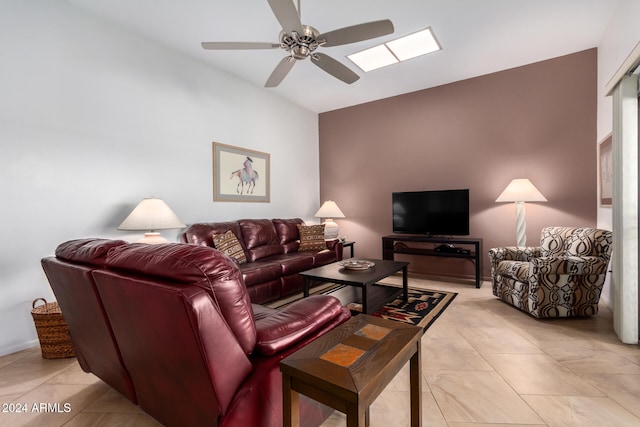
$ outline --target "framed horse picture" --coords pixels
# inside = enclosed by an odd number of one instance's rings
[[[213,142],[213,201],[239,202],[270,202],[270,154],[266,153]]]

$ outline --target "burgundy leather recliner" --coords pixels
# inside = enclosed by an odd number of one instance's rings
[[[251,304],[240,270],[230,258],[211,248],[186,244],[142,245],[98,239],[85,239],[68,242],[59,246],[55,256],[43,259],[42,263],[69,327],[72,340],[82,368],[97,375],[125,395],[127,388],[117,387],[107,380],[103,371],[95,369],[91,359],[96,358],[122,376],[131,387],[129,398],[161,423],[170,426],[237,426],[274,427],[282,425],[282,382],[279,367],[280,360],[348,319],[351,315],[334,297],[313,296],[296,302],[279,311]],[[333,410],[301,396],[301,426],[319,426]],[[78,294],[90,295],[92,290],[96,305],[102,311],[78,309]],[[89,338],[83,331],[96,317],[103,325]],[[94,352],[95,341],[101,343],[103,358]]]

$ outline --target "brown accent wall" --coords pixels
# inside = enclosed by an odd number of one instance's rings
[[[484,277],[489,278],[488,249],[496,246],[515,245],[515,209],[513,203],[495,203],[495,199],[513,178],[528,177],[547,198],[548,203],[526,203],[527,245],[538,245],[541,227],[550,225],[573,226],[595,226],[597,205],[596,114],[597,50],[590,50],[437,87],[321,114],[319,118],[320,180],[321,201],[329,199],[335,200],[347,218],[338,220],[341,235],[357,242],[355,248],[357,257],[381,258],[381,236],[392,233],[391,196],[392,191],[408,191],[470,188],[470,236],[484,238]],[[411,261],[410,271],[440,275],[473,276],[473,264],[469,261],[452,259],[399,255],[396,259]]]

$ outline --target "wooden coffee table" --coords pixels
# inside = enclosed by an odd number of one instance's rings
[[[374,263],[374,267],[364,270],[350,270],[340,266],[340,261],[299,273],[304,279],[304,297],[308,297],[310,284],[314,281],[323,281],[346,285],[361,289],[361,296],[353,296],[352,288],[345,290],[352,294],[344,297],[339,296],[340,291],[335,295],[345,305],[361,297],[362,313],[369,314],[374,313],[384,305],[402,294],[405,301],[408,301],[408,285],[407,270],[408,262],[393,261],[387,260],[365,259]],[[377,282],[401,270],[403,275],[403,288],[382,285]]]
[[[420,327],[366,315],[358,315],[282,360],[280,364],[283,384],[283,419],[285,427],[299,427],[299,392],[347,415],[347,427],[363,427],[369,425],[369,407],[405,364],[410,360],[410,383],[411,427],[421,427],[421,339],[423,332]]]

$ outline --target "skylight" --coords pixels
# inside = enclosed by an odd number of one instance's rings
[[[349,55],[347,57],[363,71],[366,72],[389,65],[427,54],[442,49],[430,28],[425,29],[368,49]]]

